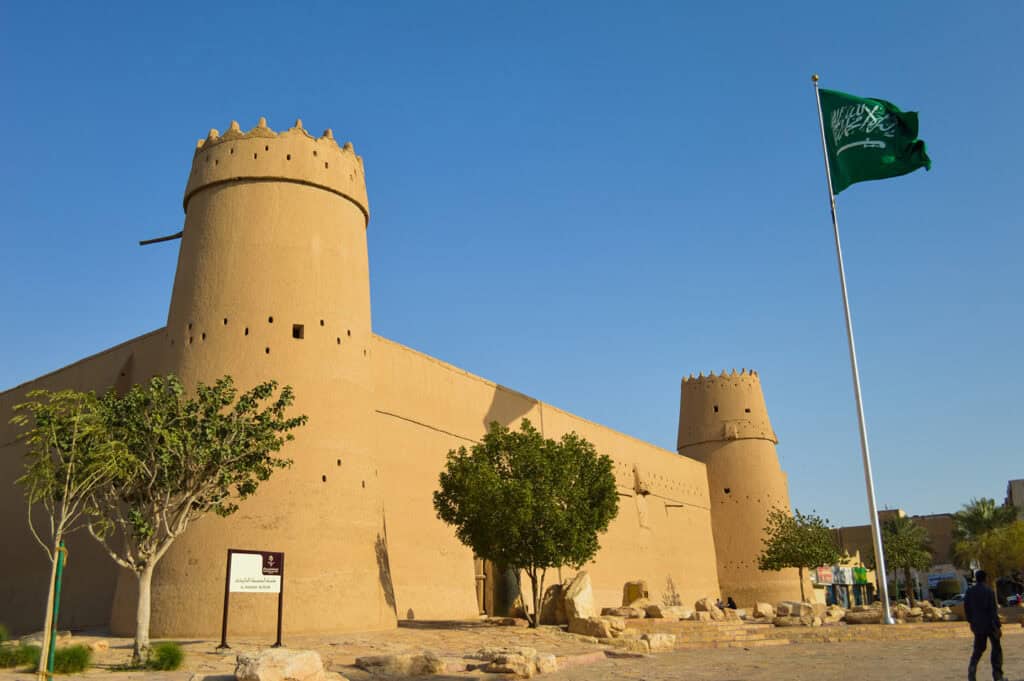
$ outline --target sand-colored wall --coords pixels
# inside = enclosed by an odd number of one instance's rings
[[[0,621],[16,633],[41,629],[49,574],[49,562],[41,548],[31,535],[27,525],[25,500],[21,488],[14,486],[14,482],[24,471],[24,447],[17,439],[18,428],[9,423],[13,406],[24,401],[27,393],[37,389],[59,390],[64,389],[89,390],[101,393],[115,386],[122,389],[160,372],[159,350],[165,331],[161,329],[121,344],[0,394],[0,484],[4,491],[0,496],[0,517],[5,519],[0,535],[0,603]],[[104,625],[109,622],[113,594],[119,568],[87,532],[79,531],[67,537],[69,560],[64,579],[60,627],[71,628]],[[44,523],[44,517],[36,515],[37,522]]]
[[[495,420],[515,428],[524,416],[548,437],[557,438],[569,431],[577,432],[615,460],[620,499],[620,512],[601,541],[602,548],[594,562],[588,566],[599,605],[620,606],[622,586],[626,580],[647,579],[653,599],[660,600],[670,577],[685,603],[718,592],[705,469],[701,464],[588,421],[378,336],[374,348],[379,456],[388,490],[385,501],[390,564],[399,617],[427,618],[462,617],[476,613],[475,573],[471,552],[456,541],[453,530],[437,519],[431,501],[448,449],[471,445],[482,436],[488,423]],[[644,493],[637,493],[636,470]]]
[[[780,467],[775,447],[777,441],[769,420],[759,378],[755,372],[736,373],[684,379],[682,385],[678,444],[680,453],[706,464],[720,585],[724,599],[732,596],[740,607],[752,606],[756,601],[775,602],[800,598],[800,582],[796,569],[768,572],[758,570],[757,559],[762,550],[767,515],[774,507],[790,511],[787,479]]]

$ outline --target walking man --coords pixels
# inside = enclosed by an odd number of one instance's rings
[[[965,614],[974,635],[974,644],[968,670],[968,681],[976,681],[977,665],[985,651],[987,642],[991,641],[992,648],[991,657],[992,672],[994,681],[1005,681],[1002,670],[1001,627],[999,620],[995,595],[987,585],[987,575],[982,569],[975,573],[976,584],[967,591],[964,600]]]

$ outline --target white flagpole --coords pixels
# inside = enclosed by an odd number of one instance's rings
[[[876,504],[874,487],[858,368],[840,239],[835,199],[830,171],[826,137],[818,82],[820,77],[816,74],[811,77],[814,85],[824,159],[826,176],[834,234],[843,304],[860,437],[860,441],[871,523],[876,569],[883,611],[883,624],[894,624],[890,606],[885,560]]]

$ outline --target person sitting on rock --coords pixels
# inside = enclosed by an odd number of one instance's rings
[[[727,599],[727,608],[735,610],[737,609],[737,605],[733,598],[730,595]]]

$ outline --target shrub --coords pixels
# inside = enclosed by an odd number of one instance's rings
[[[145,665],[148,669],[168,671],[178,669],[182,664],[184,657],[184,651],[178,643],[172,642],[165,642],[154,645],[151,649]]]
[[[0,643],[6,642],[9,638],[9,632],[7,628],[2,624],[0,624]]]
[[[38,664],[40,649],[38,646],[28,645],[22,645],[16,646],[8,645],[4,645],[0,647],[0,668],[6,668],[32,664]]]
[[[92,651],[88,646],[79,644],[65,647],[58,647],[55,652],[54,659],[54,673],[67,674],[80,672],[86,670],[90,665],[92,658]]]

